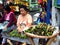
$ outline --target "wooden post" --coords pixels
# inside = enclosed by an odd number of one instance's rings
[[[8,38],[7,41],[10,45],[14,45],[13,44]]]
[[[34,38],[28,37],[29,41],[30,41],[31,45],[35,45],[33,39]]]

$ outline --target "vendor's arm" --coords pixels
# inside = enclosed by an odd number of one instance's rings
[[[15,20],[13,20],[14,16],[14,14],[11,14],[10,16],[9,23],[8,24],[4,26],[4,30],[5,30],[12,25],[14,25],[11,23]]]
[[[51,38],[56,37],[59,33],[59,29],[60,28],[56,27],[55,26],[56,30],[55,29],[52,35]]]
[[[20,23],[20,16],[19,14],[17,21],[17,28],[18,32],[21,32]]]
[[[57,31],[59,32],[51,36],[51,38],[57,37],[57,35],[60,35],[60,31]]]
[[[8,22],[7,27],[11,26],[13,21],[14,21],[13,18],[14,18],[14,14],[12,12],[10,16],[9,23]]]
[[[31,27],[32,25],[32,16],[30,14],[28,18],[28,23],[26,27]]]
[[[48,37],[49,38],[53,38],[58,37],[56,36],[60,34],[58,33],[57,33],[53,35]]]

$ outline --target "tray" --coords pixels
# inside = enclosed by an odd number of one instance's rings
[[[24,39],[16,37],[11,37],[7,34],[3,33],[1,33],[3,38],[5,38],[15,41],[22,42],[26,42],[27,44],[31,44],[28,38],[26,39]]]

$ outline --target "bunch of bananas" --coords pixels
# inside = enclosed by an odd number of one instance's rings
[[[36,26],[31,27],[24,32],[26,32],[31,33],[37,35],[45,36],[49,36],[52,35],[53,31],[54,33],[55,27],[51,26],[52,25],[48,25],[45,23],[41,23]]]

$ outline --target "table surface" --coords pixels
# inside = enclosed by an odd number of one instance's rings
[[[29,40],[30,39],[23,39],[16,37],[11,37],[7,34],[1,33],[2,35],[2,37],[15,41],[22,42],[26,42],[27,44],[31,44]]]

